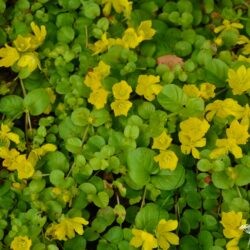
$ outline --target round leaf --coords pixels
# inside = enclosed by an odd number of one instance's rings
[[[23,100],[21,97],[14,95],[7,95],[9,96],[4,96],[4,97],[0,99],[0,113],[6,114],[5,115],[9,118],[20,118],[24,110]]]
[[[162,90],[157,97],[157,99],[160,105],[167,110],[173,112],[179,112],[183,107],[183,105],[185,105],[187,101],[187,97],[186,95],[181,88],[176,85],[172,84],[168,85],[165,85]]]
[[[154,232],[155,229],[160,219],[167,219],[168,217],[168,213],[155,204],[151,203],[149,203],[138,212],[135,219],[135,226],[139,229],[145,230],[149,232]]]
[[[175,189],[179,187],[184,183],[185,179],[185,170],[182,165],[178,164],[175,170],[174,171],[166,170],[162,170],[156,175],[152,177],[151,176],[151,181],[154,186],[162,190],[171,190]]]
[[[39,88],[41,89],[37,89],[33,90],[26,95],[24,99],[24,106],[27,108],[31,115],[35,115],[34,116],[42,114],[46,109],[50,103],[49,95],[48,94],[45,89]]]
[[[127,158],[128,170],[128,174],[132,181],[136,184],[142,187],[150,180],[150,175],[153,171],[156,166],[155,162],[153,158],[155,154],[155,152],[147,148],[138,148],[134,150],[133,150],[129,153]]]

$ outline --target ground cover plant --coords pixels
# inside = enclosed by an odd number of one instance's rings
[[[250,180],[249,128],[250,110],[249,104],[250,82],[250,21],[249,0],[180,0],[176,1],[154,0],[54,0],[0,0],[0,163],[0,249],[27,250],[81,250],[85,249],[112,250],[154,249],[207,250],[226,250],[248,249],[250,229],[248,224],[250,194],[248,187]]]

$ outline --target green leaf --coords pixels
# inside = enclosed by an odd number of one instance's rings
[[[105,109],[102,109],[98,110],[94,110],[91,112],[91,116],[93,120],[92,124],[94,127],[98,127],[102,125],[108,121],[110,120],[110,116],[108,111]]]
[[[229,209],[232,210],[236,211],[237,212],[244,212],[248,214],[250,209],[249,206],[249,202],[246,200],[242,198],[238,197],[237,197],[233,199],[232,199],[230,203],[229,204]]]
[[[134,139],[138,139],[137,138],[139,135],[139,127],[134,125],[127,125],[124,130],[124,133],[125,137]]]
[[[183,105],[185,105],[187,101],[187,97],[186,95],[181,88],[176,85],[172,84],[168,84],[170,85],[165,85],[162,90],[157,97],[157,99],[160,105],[165,109],[172,112],[179,112],[183,107]]]
[[[195,249],[199,249],[198,241],[194,236],[188,235],[183,237],[182,237],[180,241],[180,250],[186,250]]]
[[[203,227],[205,230],[212,231],[216,231],[218,227],[218,222],[216,218],[209,214],[204,214],[202,218]]]
[[[202,202],[200,194],[194,191],[190,191],[190,193],[189,191],[186,198],[187,202],[187,203],[191,208],[196,209],[200,209],[202,205]]]
[[[82,1],[83,7],[83,12],[86,17],[90,19],[94,19],[99,16],[101,12],[100,9],[99,5],[94,2],[90,1]]]
[[[64,139],[65,140],[72,137],[81,137],[83,133],[83,131],[82,127],[74,125],[70,117],[66,117],[64,120],[59,123],[58,130],[59,128],[59,133],[60,137]]]
[[[72,138],[68,138],[66,141],[65,146],[68,151],[72,153],[75,153],[76,154],[81,152],[82,146],[82,142],[79,138],[75,137],[70,137]]]
[[[86,249],[86,241],[84,237],[80,236],[76,236],[72,239],[67,240],[64,244],[64,250],[80,249],[82,250]]]
[[[24,99],[24,106],[27,108],[31,115],[35,115],[34,116],[42,114],[46,109],[50,103],[49,95],[48,94],[45,89],[39,88],[41,89],[37,89],[33,90],[26,95]]]
[[[150,179],[150,175],[155,168],[157,168],[157,166],[153,158],[155,156],[155,152],[154,151],[147,148],[138,148],[134,150],[133,150],[128,154],[127,158],[128,170],[128,174],[132,181],[136,183],[139,186],[143,187]]]
[[[154,232],[158,223],[160,219],[168,219],[168,213],[163,209],[161,209],[158,205],[151,203],[147,203],[137,214],[135,220],[135,224],[136,228],[148,231],[149,232]]]
[[[232,179],[229,177],[225,171],[219,171],[221,172],[216,172],[212,173],[212,179],[213,183],[215,186],[216,187],[220,189],[228,189],[232,187],[233,187],[234,183]]]
[[[123,232],[122,228],[118,226],[115,226],[110,229],[109,230],[104,236],[105,239],[112,243],[117,244],[123,239]]]
[[[97,246],[97,250],[117,250],[117,248],[115,244],[106,242],[106,240],[102,239],[100,239]]]
[[[68,171],[69,169],[69,163],[66,157],[63,153],[59,151],[54,151],[56,152],[50,152],[43,158],[44,162],[44,165],[42,169],[45,173],[49,173],[53,170],[55,169],[63,171],[64,173]]]
[[[249,184],[250,182],[250,168],[244,165],[237,165],[235,168],[235,172],[237,176],[236,181],[235,179],[235,184],[239,186],[244,186]]]
[[[50,173],[49,178],[51,183],[55,186],[63,186],[65,181],[64,177],[64,173],[60,170],[54,170]]]
[[[74,110],[71,115],[71,119],[74,125],[80,126],[84,126],[88,125],[89,122],[88,121],[90,115],[90,111],[86,108],[78,108]]]
[[[201,116],[204,111],[204,101],[200,98],[188,98],[186,104],[185,102],[185,106],[181,111],[180,115],[187,118],[187,117],[196,116]]]
[[[86,183],[82,183],[79,187],[79,189],[86,193],[87,194],[96,194],[97,191],[95,186],[91,183],[84,182]]]
[[[6,117],[11,118],[16,118],[16,119],[21,117],[24,110],[23,100],[21,97],[14,95],[7,95],[9,96],[5,96],[0,99],[0,113],[2,113],[6,115]]]
[[[199,243],[203,250],[210,250],[213,245],[213,238],[212,234],[208,231],[203,230],[199,232],[198,237]]]
[[[182,165],[178,164],[175,170],[174,171],[166,170],[162,170],[156,175],[151,177],[151,181],[154,186],[162,190],[171,190],[176,189],[182,185],[184,183],[185,179],[185,170]]]
[[[214,83],[216,86],[217,87],[224,87],[226,83],[228,67],[226,63],[225,64],[222,60],[215,58],[213,58],[205,63],[205,69],[206,81]]]
[[[201,212],[199,210],[191,209],[186,209],[183,214],[183,218],[186,218],[189,224],[191,229],[197,229],[199,226],[200,222],[202,218]]]
[[[102,191],[97,194],[98,195],[93,196],[93,201],[96,206],[103,208],[107,207],[109,202],[109,198],[108,194],[104,191]]]

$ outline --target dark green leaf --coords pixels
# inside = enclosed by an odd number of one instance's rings
[[[21,97],[14,95],[7,95],[9,96],[5,96],[0,99],[0,113],[6,114],[5,115],[9,118],[19,118],[23,115],[22,114],[24,111],[23,99]]]

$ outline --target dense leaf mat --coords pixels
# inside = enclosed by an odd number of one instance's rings
[[[250,193],[248,189],[250,178],[249,124],[250,118],[249,96],[250,92],[250,2],[246,0],[135,0],[0,0],[0,162],[0,249],[27,250],[93,250],[171,249],[190,250],[245,250],[249,248],[250,224],[248,226]]]

